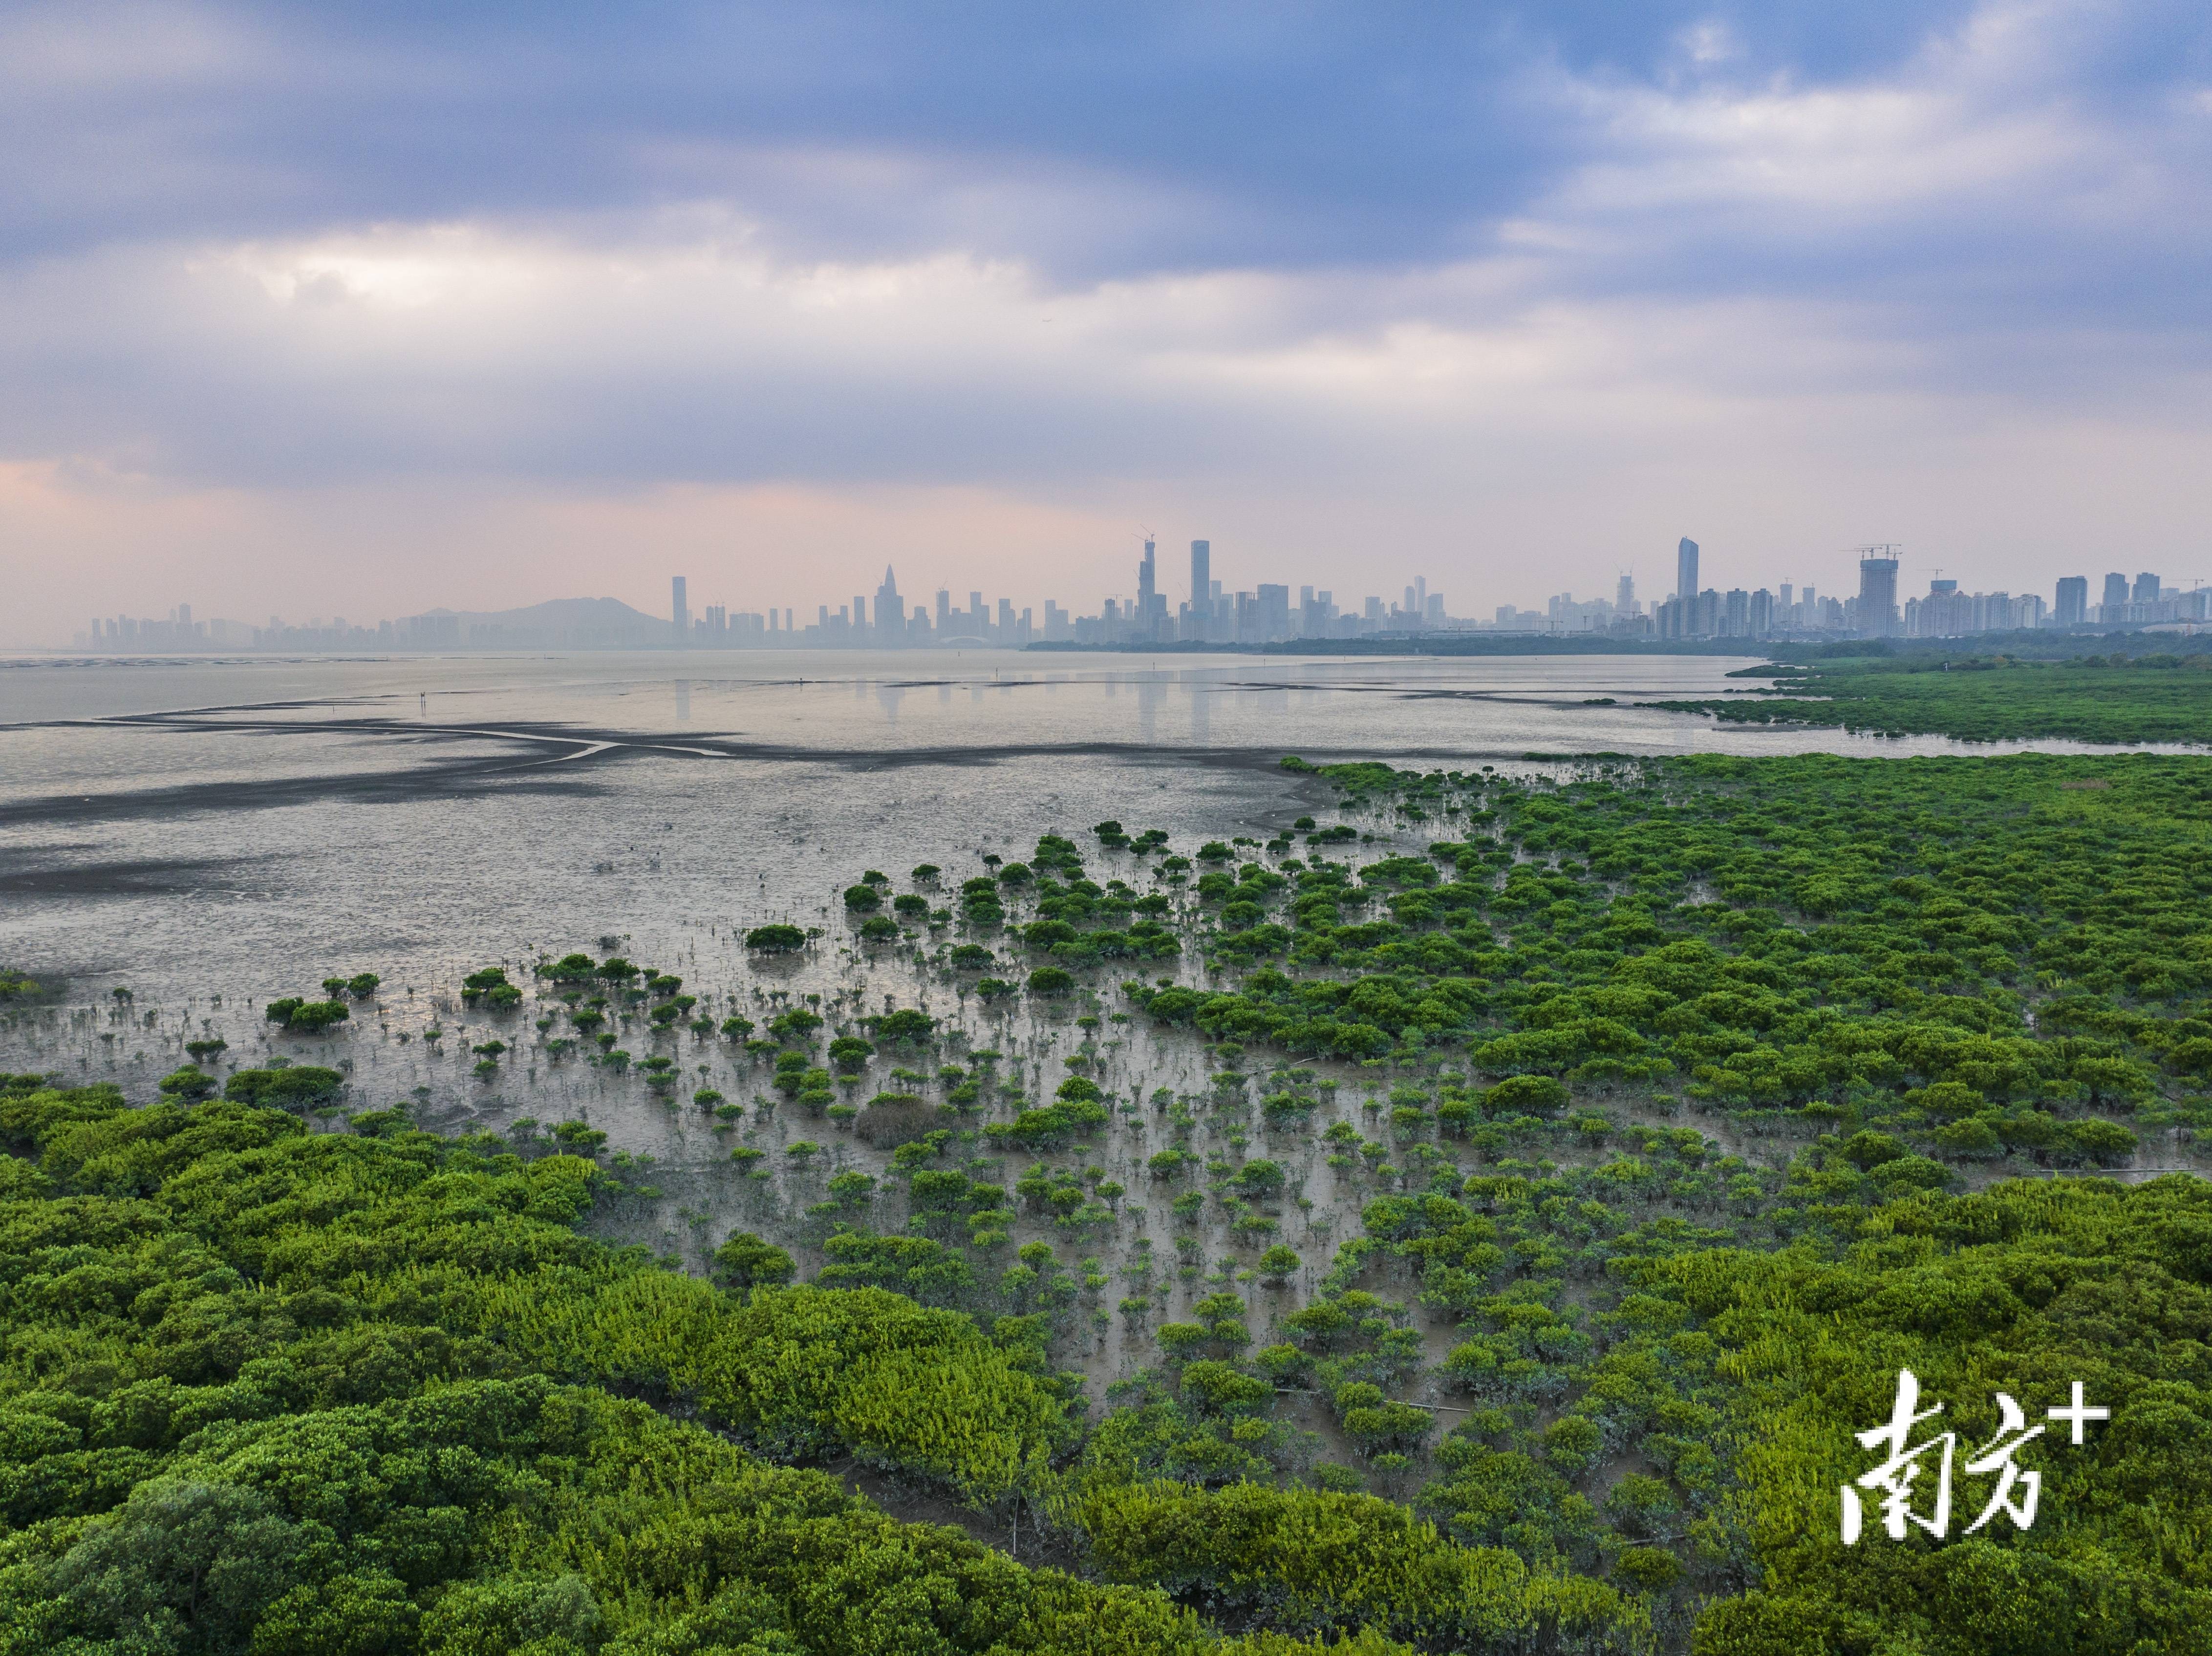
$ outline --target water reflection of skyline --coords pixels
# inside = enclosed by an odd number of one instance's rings
[[[1217,702],[1224,697],[1237,717],[1235,730],[1219,734],[1226,740],[1251,740],[1243,721],[1252,719],[1270,741],[1290,741],[1288,731],[1342,715],[1347,696],[1368,701],[1367,686],[1304,682],[1237,682],[1219,667],[1142,669],[1090,673],[995,671],[990,678],[945,676],[919,682],[903,677],[798,678],[776,687],[744,680],[668,680],[675,725],[693,725],[695,689],[707,696],[708,725],[758,728],[763,689],[782,691],[795,700],[789,711],[793,722],[809,723],[799,705],[811,691],[831,691],[862,716],[861,724],[897,731],[920,705],[930,707],[939,719],[1000,713],[1014,722],[1041,716],[1062,739],[1121,738],[1148,746],[1210,748],[1217,739]],[[1065,691],[1087,704],[1044,713],[1043,703],[1060,701]],[[1088,722],[1109,708],[1114,716],[1091,730],[1066,730],[1066,721]],[[1697,731],[1674,732],[1674,742],[1698,745]],[[1132,703],[1135,715],[1132,727],[1121,710]]]

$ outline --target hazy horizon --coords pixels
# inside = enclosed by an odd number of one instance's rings
[[[1462,616],[1610,591],[1631,568],[1647,602],[1670,591],[1675,538],[1700,541],[1705,585],[1853,589],[1852,545],[1900,543],[1902,595],[1933,576],[2048,597],[2058,576],[2152,570],[2184,589],[2203,575],[2212,22],[2167,0],[1789,9],[1722,6],[1133,8],[1088,18],[1000,6],[690,7],[450,13],[154,3],[15,6],[0,18],[6,234],[0,241],[0,530],[12,591],[0,645],[63,645],[94,615],[368,619],[605,595],[665,615],[671,574],[688,577],[692,607],[832,609],[894,567],[910,600],[945,586],[1085,611],[1132,589],[1141,530],[1158,536],[1163,591],[1182,597],[1188,541],[1206,537],[1224,587],[1277,581],[1389,597],[1419,574]]]

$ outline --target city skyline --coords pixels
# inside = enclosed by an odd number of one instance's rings
[[[1747,630],[1741,635],[1760,636],[1787,631],[1856,632],[1850,602],[1856,596],[1858,547],[1796,554],[1786,559],[1761,560],[1759,554],[1725,549],[1714,558],[1710,543],[1681,535],[1672,555],[1677,584],[1686,577],[1698,583],[1698,596],[1717,604],[1717,620],[1692,609],[1686,622],[1661,616],[1661,610],[1676,593],[1672,588],[1629,605],[1623,595],[1653,589],[1637,568],[1665,562],[1663,556],[1620,559],[1595,588],[1577,583],[1556,593],[1535,594],[1533,605],[1502,594],[1515,578],[1492,575],[1451,585],[1451,597],[1465,609],[1435,616],[1431,600],[1444,596],[1447,583],[1439,581],[1432,593],[1426,573],[1403,583],[1393,578],[1378,593],[1364,590],[1372,572],[1321,576],[1316,579],[1252,579],[1244,586],[1209,579],[1218,599],[1230,607],[1214,623],[1213,636],[1228,642],[1251,634],[1251,627],[1235,621],[1235,602],[1241,589],[1250,604],[1278,604],[1276,614],[1304,612],[1317,598],[1333,622],[1348,614],[1359,616],[1363,625],[1351,632],[1420,630],[1422,626],[1441,627],[1448,618],[1453,629],[1544,633],[1602,630],[1623,612],[1652,617],[1657,637],[1735,636],[1737,627],[1726,607],[1733,592],[1747,613],[1759,604],[1761,590],[1778,612],[1812,597],[1844,607],[1815,621],[1808,611],[1795,626]],[[1205,537],[1189,541],[1189,574],[1172,573],[1183,555],[1172,544],[1166,549],[1170,565],[1162,566],[1159,537],[1144,531],[1132,539],[1140,551],[1125,581],[1115,582],[1110,569],[1090,585],[1090,596],[1063,604],[1064,593],[1079,591],[1080,573],[1057,591],[1046,592],[1044,582],[1025,573],[1019,598],[993,599],[991,631],[999,631],[998,610],[1004,602],[1033,611],[1033,640],[1047,641],[1047,610],[1104,619],[1103,604],[1110,598],[1120,637],[1132,615],[1146,604],[1157,605],[1160,636],[1170,640],[1181,636],[1193,576],[1212,567],[1212,541]],[[2100,615],[2158,611],[2158,623],[2199,619],[2189,607],[2190,595],[2206,583],[2192,573],[2162,581],[2160,597],[2145,600],[2135,595],[2143,578],[2139,571],[2062,575],[2013,585],[2001,571],[1991,583],[1995,595],[2027,606],[2021,625],[2061,624],[2059,616],[2072,615],[2077,624],[2094,624]],[[815,597],[764,604],[756,592],[741,600],[736,590],[753,584],[745,574],[712,573],[716,565],[755,561],[724,555],[701,560],[687,579],[692,591],[710,584],[719,597],[712,605],[685,603],[688,620],[703,622],[710,608],[727,616],[757,616],[764,622],[769,610],[789,611],[799,631],[811,624],[827,629],[842,612],[849,619],[854,606],[873,610],[868,592],[878,584],[874,579],[851,580],[834,603]],[[208,614],[211,610],[244,607],[207,603],[204,588],[188,592],[180,607],[202,616],[198,636],[210,643],[219,635],[233,641],[224,647],[246,648],[255,635],[281,633],[293,637],[331,632],[343,617],[334,603],[329,626],[317,606],[307,606],[307,621],[271,611],[264,622]],[[1947,618],[1987,591],[1961,591],[1962,580],[1941,572],[1957,566],[1956,553],[1933,554],[1924,567],[1930,591],[1919,595],[1900,589],[1894,598],[1899,635],[1917,636],[1905,630],[1919,609],[1936,600],[1931,616]],[[603,567],[618,579],[601,584],[598,596],[667,625],[676,599],[665,574],[641,574],[628,559]],[[393,625],[448,612],[479,616],[526,609],[574,597],[555,592],[520,604],[465,607],[448,603],[412,611],[404,602],[389,607],[402,613],[380,617],[364,629],[358,621],[343,622],[348,637],[392,636]],[[33,650],[94,647],[94,633],[82,622],[44,637],[21,636],[4,646]],[[95,618],[103,627],[125,620],[157,628],[173,621],[179,604],[164,601],[143,615],[133,613],[140,605],[123,604]],[[969,582],[930,579],[919,584],[925,591],[951,593],[956,611],[969,612],[968,597],[981,589]],[[1789,570],[1837,569],[1835,579],[1796,580]],[[1233,564],[1269,563],[1271,555],[1264,550],[1231,555]],[[1698,572],[1725,569],[1725,586],[1713,586]],[[843,559],[881,558],[884,554],[848,550]],[[767,559],[768,564],[787,567],[797,560]],[[796,578],[785,572],[775,578],[785,584],[796,584]],[[1602,584],[1613,587],[1612,598],[1602,597]],[[655,604],[651,587],[665,593]],[[1782,588],[1792,589],[1792,597],[1782,597]],[[1346,636],[1343,630],[1316,636]],[[1917,576],[1900,576],[1909,585]]]
[[[671,575],[666,620],[609,598],[558,600],[490,616],[435,610],[366,625],[313,617],[304,627],[272,615],[266,628],[220,617],[195,621],[190,603],[173,607],[166,618],[99,617],[71,640],[76,650],[318,648],[442,649],[556,646],[725,648],[1207,645],[1231,646],[1452,634],[1613,638],[1625,642],[1830,638],[1944,638],[2045,628],[2192,628],[2212,621],[2212,588],[2169,586],[2156,572],[2106,572],[2093,605],[2087,575],[2059,577],[2049,602],[2035,592],[1961,591],[1959,579],[1931,574],[1927,593],[1899,595],[1905,560],[1893,543],[1856,548],[1856,586],[1837,593],[1784,577],[1772,587],[1700,586],[1703,547],[1686,535],[1676,543],[1676,591],[1648,604],[1638,597],[1632,570],[1618,575],[1612,599],[1553,593],[1540,610],[1498,604],[1489,617],[1452,614],[1444,594],[1417,573],[1395,599],[1368,593],[1347,609],[1329,587],[1264,581],[1231,591],[1213,577],[1211,539],[1191,540],[1184,598],[1173,604],[1159,583],[1157,538],[1146,536],[1131,596],[1102,596],[1093,614],[1050,597],[1029,604],[972,587],[957,604],[951,587],[939,585],[929,600],[901,592],[891,565],[870,594],[857,592],[843,602],[749,609],[721,601],[692,609],[690,575]]]

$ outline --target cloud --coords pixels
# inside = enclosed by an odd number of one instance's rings
[[[530,550],[593,541],[685,546],[720,512],[734,540],[792,543],[841,585],[896,552],[901,512],[929,544],[968,543],[995,585],[1030,581],[1034,548],[1073,580],[1120,581],[1127,520],[1154,514],[1312,573],[1419,557],[1437,579],[1528,603],[1527,546],[1546,544],[1545,578],[1595,586],[1621,561],[1687,528],[1761,559],[1860,538],[1941,537],[1951,567],[2034,566],[2036,585],[2113,526],[2179,556],[2202,512],[2175,476],[2206,426],[2207,25],[2166,3],[2002,3],[1972,8],[1555,9],[1143,9],[1073,23],[1024,8],[668,9],[639,18],[157,8],[19,12],[0,35],[0,201],[14,238],[0,246],[0,450],[43,494],[0,493],[1,525],[160,561],[157,494],[216,514],[245,547],[314,544],[319,518],[345,517],[331,553],[363,581],[367,525],[534,586],[577,568]],[[394,554],[386,608],[409,608],[416,563]],[[206,559],[207,537],[177,531],[172,562]]]
[[[1150,270],[1426,260],[1466,251],[1487,223],[1579,161],[1591,136],[1534,97],[1547,73],[1635,85],[1672,72],[1685,34],[1733,42],[1738,68],[1846,78],[1897,61],[1961,6],[1870,3],[1841,20],[1820,10],[1569,3],[1404,6],[1138,3],[1090,13],[1016,3],[641,4],[625,9],[72,3],[23,6],[0,29],[0,179],[15,246],[41,252],[164,232],[250,238],[404,221],[615,211],[677,198],[754,202],[793,256],[840,258],[912,256],[961,233],[982,257],[1017,257],[1072,282]]]

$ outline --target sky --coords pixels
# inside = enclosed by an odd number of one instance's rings
[[[2212,14],[2197,0],[1681,3],[857,4],[0,3],[0,644],[63,645],[95,614],[352,620],[608,594],[665,616],[673,573],[699,605],[833,607],[896,567],[901,588],[1073,606],[1131,592],[1143,532],[1157,535],[1170,601],[1185,597],[1188,541],[1206,537],[1225,587],[1313,583],[1347,605],[1425,577],[1457,616],[1610,593],[1620,572],[1663,598],[1681,534],[1700,541],[1708,585],[1853,586],[1856,543],[1900,543],[1907,594],[1938,572],[1968,588],[2043,591],[2061,574],[2156,570],[2172,585],[2212,579]]]

